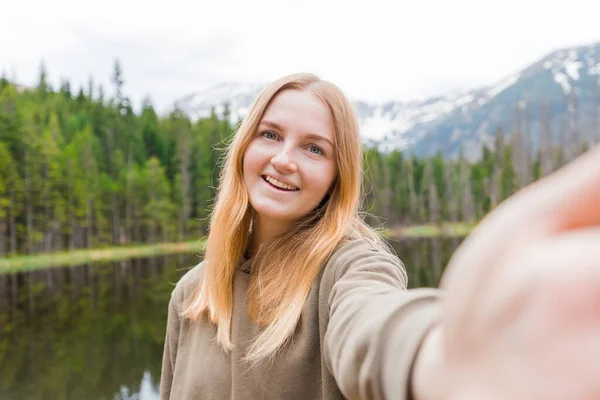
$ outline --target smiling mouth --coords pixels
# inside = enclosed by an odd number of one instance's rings
[[[261,178],[268,184],[275,189],[285,192],[292,192],[297,191],[300,189],[299,188],[286,184],[276,179],[266,175],[262,175]]]

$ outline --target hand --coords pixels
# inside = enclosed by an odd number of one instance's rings
[[[524,189],[502,204],[485,218],[459,248],[452,258],[441,281],[441,287],[444,291],[443,310],[443,398],[450,400],[506,400],[600,399],[600,146],[596,146],[566,167]]]

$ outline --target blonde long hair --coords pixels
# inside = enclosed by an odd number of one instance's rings
[[[334,124],[338,175],[328,199],[294,226],[292,230],[259,248],[253,261],[256,267],[250,279],[248,302],[250,318],[263,329],[246,354],[246,359],[252,361],[268,359],[284,346],[293,335],[313,281],[337,246],[349,238],[367,236],[383,245],[378,234],[363,222],[359,214],[361,196],[362,152],[357,119],[349,102],[338,87],[311,74],[294,74],[275,81],[257,97],[228,147],[211,221],[206,247],[203,275],[184,308],[183,316],[195,322],[205,313],[217,327],[217,341],[228,351],[233,348],[230,335],[233,303],[233,282],[235,271],[244,255],[251,230],[252,211],[243,177],[243,156],[256,131],[266,109],[276,94],[285,89],[309,90],[326,104],[331,112]]]

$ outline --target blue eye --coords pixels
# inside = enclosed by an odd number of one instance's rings
[[[310,153],[318,155],[324,155],[324,151],[318,146],[314,145],[312,145],[308,147]]]
[[[262,136],[269,140],[277,140],[278,136],[277,134],[271,131],[264,131],[260,133]]]

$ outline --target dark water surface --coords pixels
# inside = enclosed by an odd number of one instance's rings
[[[168,302],[174,284],[189,267],[199,263],[198,255],[182,255],[63,268],[11,275],[0,275],[0,400],[70,399],[103,400],[131,399],[148,400],[158,399],[160,372]],[[442,270],[461,239],[409,239],[392,242],[397,253],[408,269],[410,287],[437,286]]]

